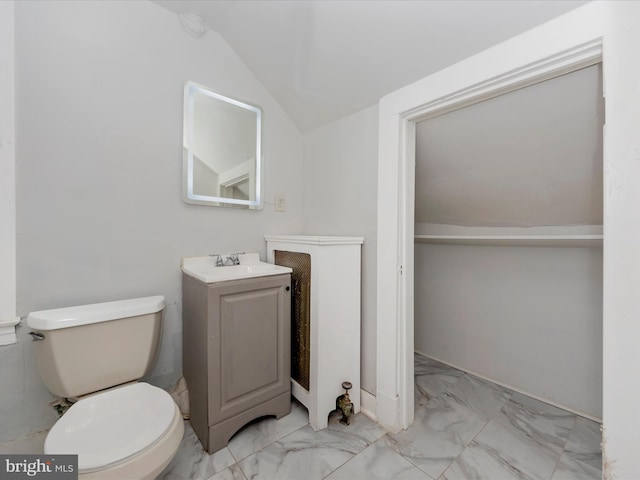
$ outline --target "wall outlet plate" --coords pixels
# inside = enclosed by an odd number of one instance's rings
[[[283,194],[276,194],[274,203],[275,205],[275,211],[280,212],[284,212],[285,210],[285,195]]]

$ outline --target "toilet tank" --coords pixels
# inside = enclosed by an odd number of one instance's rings
[[[53,394],[62,397],[76,397],[142,378],[150,369],[155,359],[159,343],[162,325],[162,315],[165,304],[163,295],[33,312],[27,316],[27,324],[36,334],[34,338],[45,337],[34,343],[37,366],[44,383]]]

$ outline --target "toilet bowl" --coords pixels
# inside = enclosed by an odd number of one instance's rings
[[[184,433],[184,424],[181,413],[169,394],[162,389],[137,380],[147,372],[154,360],[158,345],[164,301],[163,297],[144,298],[61,309],[32,312],[26,322],[34,331],[36,359],[42,379],[52,393],[65,398],[78,399],[51,429],[45,440],[44,449],[45,454],[77,454],[79,480],[141,480],[154,479],[168,464],[176,453]]]
[[[45,454],[78,454],[79,478],[85,480],[124,479],[153,479],[164,469],[176,452],[184,434],[184,424],[181,413],[168,393],[163,390],[145,383],[135,383],[83,398],[76,402],[52,428],[45,439],[44,450]]]

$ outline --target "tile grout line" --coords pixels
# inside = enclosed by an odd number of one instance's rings
[[[578,415],[574,415],[574,421],[566,440],[564,443],[563,447],[554,466],[554,468],[549,478],[549,480],[551,480],[555,474],[557,470],[561,460],[566,450],[566,447],[573,431],[576,427],[578,419]]]
[[[276,438],[271,441],[263,446],[259,449],[245,456],[238,460],[231,449],[227,446],[232,456],[237,463],[253,455],[275,443],[295,433],[309,425],[309,421],[294,430]],[[235,432],[238,433],[240,432]]]
[[[464,453],[480,434],[484,431],[491,421],[497,417],[497,414],[489,418],[484,425],[472,439],[467,443],[459,454],[447,467],[440,476],[441,478],[451,467]],[[506,406],[513,396],[513,392],[505,390],[509,396],[502,405],[499,411],[501,411]],[[469,377],[472,375],[467,372],[463,372],[462,378],[469,380]],[[451,393],[446,391],[442,393],[449,393],[451,396]],[[479,378],[474,376],[473,376],[474,378]]]
[[[443,475],[449,470],[464,453],[480,434],[482,433],[492,420],[496,418],[497,414],[486,420],[485,424],[483,426],[464,447],[461,451],[447,466],[439,476],[438,479],[442,479]],[[466,372],[460,370],[463,374],[459,379],[442,392],[435,398],[441,398],[444,394],[453,395],[449,390],[460,381],[460,379],[464,378],[468,380],[470,376],[476,377]],[[500,411],[510,402],[514,392],[505,388],[504,389],[508,396],[504,403],[501,405]],[[476,414],[480,413],[474,411],[471,407],[467,407]],[[423,471],[417,464],[416,467]],[[423,472],[428,476],[427,472]],[[486,418],[480,417],[484,420]],[[459,370],[452,367],[455,370]]]

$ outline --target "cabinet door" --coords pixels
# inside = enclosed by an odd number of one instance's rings
[[[212,377],[209,394],[210,408],[210,425],[231,417],[289,390],[290,364],[290,275],[283,275],[247,281],[228,282],[221,286],[210,286],[211,340],[210,373]]]

